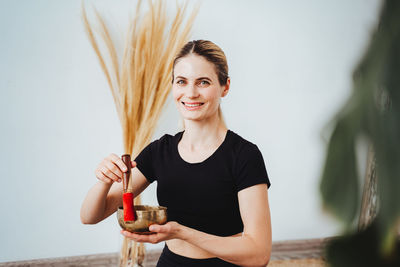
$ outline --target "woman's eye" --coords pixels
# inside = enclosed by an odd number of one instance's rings
[[[179,80],[178,79],[177,84],[181,84],[179,85],[184,84],[184,81],[183,80]]]
[[[209,85],[210,84],[207,80],[203,80],[199,82],[201,83],[199,84],[204,85]]]

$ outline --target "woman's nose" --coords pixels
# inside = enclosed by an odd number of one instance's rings
[[[187,96],[187,97],[192,98],[197,98],[199,95],[199,93],[195,85],[190,85],[189,87],[188,85]]]

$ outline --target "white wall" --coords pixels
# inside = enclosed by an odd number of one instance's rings
[[[111,95],[94,53],[85,35],[80,16],[80,0],[68,1],[13,1],[2,0],[0,4],[0,90],[1,146],[0,233],[0,261],[6,261],[120,251],[121,238],[115,215],[94,226],[82,225],[79,218],[80,205],[88,190],[96,181],[94,170],[101,159],[111,153],[123,153],[121,131]],[[351,92],[351,73],[365,46],[380,7],[380,0],[334,1],[254,1],[204,0],[193,30],[193,39],[209,39],[221,46],[227,54],[232,82],[231,91],[223,101],[223,109],[229,128],[258,145],[263,154],[272,184],[270,191],[273,233],[273,240],[325,237],[337,234],[339,229],[336,222],[321,210],[318,188],[325,147],[321,131]],[[123,33],[122,28],[135,1],[91,1]],[[171,103],[165,111],[154,138],[158,138],[165,133],[176,133],[179,114]],[[156,204],[154,184],[144,194],[144,203]],[[176,1],[169,1],[172,10]],[[162,246],[149,245],[149,249]]]

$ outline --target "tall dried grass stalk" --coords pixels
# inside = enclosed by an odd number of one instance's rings
[[[94,49],[111,90],[123,131],[124,153],[130,153],[134,158],[151,140],[158,120],[165,104],[170,89],[172,66],[174,57],[182,46],[187,42],[198,8],[194,9],[185,22],[185,14],[187,10],[187,1],[182,5],[177,4],[177,9],[174,18],[170,24],[166,13],[165,0],[148,1],[149,9],[141,16],[141,7],[142,1],[139,0],[136,7],[134,19],[130,22],[129,30],[123,51],[122,60],[118,58],[117,49],[105,21],[98,12],[94,9],[99,28],[97,34],[94,33],[94,28],[89,21],[82,1],[82,11],[84,26],[91,44]],[[143,244],[138,244],[124,237],[120,260],[120,266],[134,266],[143,264],[145,251]],[[102,52],[96,39],[99,34],[105,48]],[[135,199],[135,204],[140,204],[140,196]]]

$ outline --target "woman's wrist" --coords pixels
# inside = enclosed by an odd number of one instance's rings
[[[106,198],[112,186],[112,183],[110,184],[107,183],[100,180],[99,180],[97,184],[96,185],[97,189],[96,191],[98,192],[98,196],[102,198],[104,197]]]
[[[113,183],[108,183],[101,180],[98,180],[98,184],[102,189],[109,190],[111,187]]]
[[[177,230],[176,232],[177,238],[185,241],[189,241],[191,233],[191,229],[183,225],[179,224],[177,224]]]

